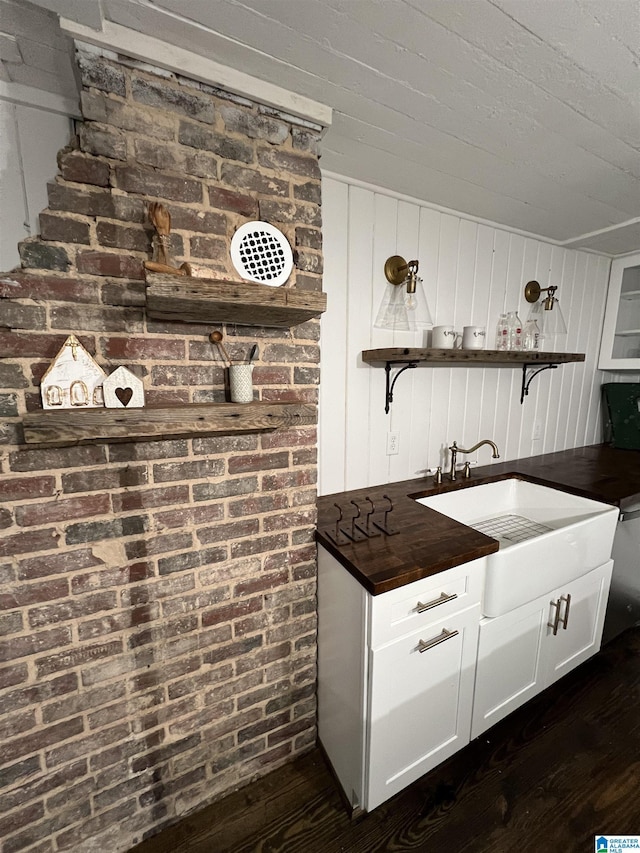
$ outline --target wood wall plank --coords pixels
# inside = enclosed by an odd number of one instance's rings
[[[453,440],[466,447],[485,437],[495,440],[505,460],[598,442],[601,435],[599,390],[603,381],[638,381],[637,375],[617,375],[596,370],[610,259],[556,246],[406,200],[381,189],[359,187],[335,176],[324,180],[325,268],[339,267],[345,251],[349,258],[347,278],[336,281],[330,273],[323,279],[330,307],[323,320],[320,468],[332,467],[332,476],[321,479],[321,494],[406,479],[448,462],[448,447]],[[523,296],[524,284],[532,279],[556,285],[569,330],[564,351],[586,353],[585,363],[568,363],[535,378],[523,406],[519,404],[522,370],[518,367],[420,366],[403,374],[397,382],[390,415],[384,414],[384,369],[363,364],[356,354],[364,349],[398,346],[422,347],[430,340],[420,333],[396,333],[372,328],[385,283],[383,268],[387,256],[397,253],[407,257],[415,250],[435,324],[453,322],[458,330],[469,324],[485,324],[491,345],[499,312],[518,309],[524,323],[529,307]],[[400,434],[400,452],[396,457],[386,455],[387,433],[392,429]],[[485,465],[491,461],[483,447],[470,460]],[[335,205],[335,195],[349,193],[349,204]],[[335,411],[344,412],[344,429],[340,434]],[[535,422],[542,424],[542,438],[533,440]],[[341,362],[337,355],[341,334],[345,339]],[[342,475],[334,470],[343,464]]]

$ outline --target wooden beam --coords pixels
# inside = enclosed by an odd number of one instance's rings
[[[208,322],[217,323],[232,322],[243,325],[289,328],[318,316],[326,310],[326,294],[322,292],[271,286],[261,284],[147,273],[147,311],[150,318],[199,323]]]
[[[256,402],[244,404],[191,404],[160,408],[118,409],[97,408],[84,410],[72,409],[39,411],[26,414],[23,419],[25,441],[28,445],[51,446],[67,446],[97,442],[133,442],[164,439],[182,436],[222,435],[269,431],[280,428],[313,425],[317,418],[315,404]]]

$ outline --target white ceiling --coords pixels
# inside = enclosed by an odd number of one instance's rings
[[[322,142],[322,169],[385,187],[435,204],[574,246],[618,255],[640,248],[640,0],[187,0],[35,0],[40,5],[96,30],[107,20],[182,48],[332,107],[333,121]],[[70,74],[61,36],[51,27],[35,26],[34,17],[44,12],[23,0],[0,0],[0,56],[4,79],[68,94]],[[48,28],[50,44],[42,46]]]

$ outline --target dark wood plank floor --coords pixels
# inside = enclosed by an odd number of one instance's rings
[[[358,821],[350,821],[320,752],[316,749],[283,768],[136,846],[135,853],[383,853],[442,853],[523,853],[593,851],[595,834],[640,834],[640,629],[630,629],[610,643],[599,654],[398,795]]]

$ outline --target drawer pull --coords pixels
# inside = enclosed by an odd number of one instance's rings
[[[458,596],[456,593],[448,595],[443,591],[438,598],[432,601],[425,603],[418,601],[416,608],[415,607],[417,613],[421,613],[445,603],[455,600]]]
[[[550,601],[550,606],[555,608],[555,616],[553,620],[547,623],[547,627],[552,628],[553,632],[553,636],[556,636],[558,631],[559,626],[560,614],[560,601]]]
[[[441,633],[436,637],[426,642],[420,639],[418,643],[418,649],[420,653],[422,653],[458,635],[459,631],[458,630],[450,631],[443,629]]]
[[[569,614],[571,602],[571,594],[567,594],[566,596],[561,596],[560,601],[564,601],[566,605],[565,610],[564,616],[561,621],[563,629],[566,630],[568,625]]]

